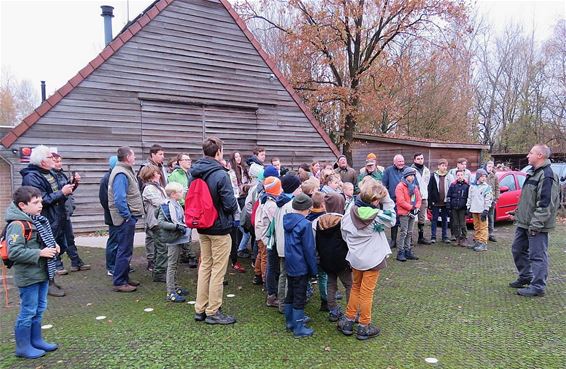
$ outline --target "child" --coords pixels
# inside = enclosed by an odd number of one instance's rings
[[[406,167],[403,171],[403,177],[395,189],[396,199],[397,213],[399,217],[400,229],[400,238],[398,244],[398,249],[397,260],[403,262],[407,260],[418,260],[419,258],[415,256],[412,250],[412,237],[414,224],[420,208],[422,199],[419,188],[415,182],[416,169],[411,167]]]
[[[467,246],[467,233],[466,218],[467,208],[466,206],[470,187],[465,178],[465,174],[464,170],[459,170],[455,171],[456,179],[449,187],[446,204],[451,211],[451,216],[452,234],[457,240],[457,246],[466,247]]]
[[[42,208],[42,198],[41,193],[36,187],[22,186],[13,193],[13,201],[9,206],[6,213],[6,220],[8,224],[6,230],[6,237],[9,253],[9,259],[13,264],[15,285],[18,287],[20,296],[20,311],[15,324],[16,356],[31,359],[42,357],[45,353],[58,349],[57,345],[43,341],[41,329],[42,317],[47,307],[48,281],[55,273],[55,265],[54,258],[60,249],[55,243],[48,220],[40,215]],[[25,237],[27,232],[31,232],[30,236]]]
[[[306,217],[307,221],[313,222],[313,233],[316,228],[316,223],[319,217],[323,216],[326,212],[325,203],[325,193],[317,191],[312,194],[311,198],[313,202],[313,206],[310,212]],[[327,299],[327,284],[328,280],[327,275],[323,270],[319,270],[318,277],[317,275],[319,292],[321,300],[321,305],[319,311],[325,312],[329,311]],[[313,294],[312,281],[309,281],[307,288],[307,300],[310,300]]]
[[[353,277],[353,283],[345,315],[338,322],[337,328],[345,335],[352,335],[354,321],[359,312],[359,325],[357,331],[357,339],[364,340],[377,336],[381,330],[375,326],[371,325],[371,319],[373,295],[381,270],[386,266],[386,258],[392,253],[384,232],[386,227],[391,227],[395,225],[396,218],[394,202],[390,199],[387,189],[379,182],[373,180],[362,183],[359,195],[355,197],[354,203],[342,219],[341,229],[343,238],[349,247],[346,259],[351,265]]]
[[[468,199],[467,200],[467,209],[472,214],[474,227],[474,245],[473,250],[478,252],[483,251],[487,251],[488,231],[488,224],[487,220],[493,197],[491,187],[486,183],[487,173],[484,169],[478,169],[476,173],[476,182],[470,186]]]
[[[329,321],[336,322],[343,315],[339,306],[336,301],[337,283],[339,277],[346,290],[346,296],[349,298],[352,282],[352,272],[346,258],[348,248],[345,242],[342,238],[340,227],[342,218],[344,213],[344,197],[336,193],[330,193],[325,196],[325,206],[327,213],[321,216],[313,223],[313,229],[315,229],[315,236],[316,246],[320,262],[319,276],[324,271],[327,275],[327,308],[329,312]]]
[[[339,175],[332,172],[332,173],[325,177],[321,191],[321,192],[326,193],[339,193],[340,189],[341,179]]]
[[[244,184],[241,189],[240,194],[237,200],[239,206],[242,210],[240,220],[240,230],[242,233],[242,238],[239,245],[238,249],[237,256],[241,258],[249,258],[250,254],[247,246],[250,240],[250,233],[248,228],[244,226],[245,218],[245,204],[246,198],[252,185],[248,184]]]
[[[283,225],[285,233],[285,264],[287,275],[288,291],[285,300],[284,312],[285,312],[286,327],[293,331],[294,337],[306,337],[313,335],[313,330],[305,325],[305,318],[304,309],[306,302],[306,293],[309,277],[313,277],[317,275],[317,271],[314,238],[311,224],[305,217],[309,212],[312,206],[312,201],[306,194],[300,194],[292,200],[293,212],[283,216]]]
[[[167,260],[166,283],[167,294],[166,300],[172,302],[184,302],[188,291],[182,288],[177,285],[177,272],[180,255],[183,249],[183,244],[190,242],[190,234],[191,230],[186,227],[184,216],[184,212],[179,202],[183,195],[183,186],[175,182],[170,182],[165,188],[165,193],[169,199],[159,207],[157,216],[159,229],[158,234],[160,242],[164,244],[167,248]]]
[[[342,192],[345,198],[345,202],[344,211],[346,211],[349,207],[353,200],[354,190],[354,186],[351,182],[346,182],[342,184]]]

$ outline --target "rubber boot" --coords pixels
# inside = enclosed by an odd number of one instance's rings
[[[396,248],[397,246],[397,241],[398,227],[397,225],[391,228],[391,244],[390,248]]]
[[[16,351],[15,352],[16,356],[30,359],[34,359],[45,355],[45,351],[40,349],[34,348],[31,344],[31,327],[25,327],[21,326],[15,328]]]
[[[285,304],[284,307],[284,311],[286,326],[286,330],[291,331],[294,329],[293,310],[292,304]]]
[[[312,336],[314,331],[313,329],[306,326],[304,319],[305,315],[304,314],[304,310],[293,309],[293,321],[296,323],[293,329],[293,333],[296,338],[307,337]]]
[[[41,324],[40,322],[32,322],[31,331],[31,337],[30,341],[32,346],[37,349],[43,350],[49,352],[57,350],[58,346],[57,344],[47,343],[42,339]]]

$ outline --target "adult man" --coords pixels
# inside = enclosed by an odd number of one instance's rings
[[[493,242],[497,242],[497,241],[494,235],[495,207],[498,199],[500,195],[499,182],[494,165],[494,161],[488,161],[485,166],[485,169],[487,173],[487,182],[490,186],[492,190],[493,199],[492,204],[489,210],[488,217],[488,225],[489,241]]]
[[[90,270],[90,265],[84,263],[80,257],[75,242],[71,219],[75,209],[75,202],[72,193],[65,201],[65,212],[66,216],[62,222],[62,231],[56,239],[57,244],[61,246],[61,253],[56,257],[57,270],[58,274],[67,274],[61,259],[61,255],[66,252],[71,260],[71,272]],[[58,184],[60,188],[67,184],[73,184],[73,192],[78,188],[81,176],[77,173],[73,173],[71,181],[63,171],[62,156],[56,152],[52,152],[54,166],[53,171],[56,176]]]
[[[114,155],[109,158],[109,169],[100,181],[99,194],[99,201],[104,210],[104,220],[106,225],[108,225],[108,238],[106,244],[106,250],[105,254],[107,275],[112,277],[114,268],[118,243],[118,227],[114,226],[109,208],[108,199],[108,186],[111,173],[117,162],[117,156]]]
[[[556,214],[559,204],[559,179],[550,166],[550,149],[545,144],[536,144],[527,155],[528,161],[532,168],[528,170],[518,206],[514,214],[516,228],[514,241],[511,247],[515,265],[518,271],[518,279],[508,285],[517,289],[517,294],[529,297],[544,296],[545,292],[548,273],[548,232],[555,228]]]
[[[223,157],[223,142],[215,137],[210,137],[203,141],[203,149],[204,157],[198,160],[190,170],[191,177],[203,179],[207,184],[215,207],[219,215],[210,229],[198,229],[201,251],[201,261],[198,273],[197,290],[195,309],[195,321],[204,321],[209,324],[232,324],[236,321],[234,317],[224,315],[220,309],[222,305],[223,287],[223,280],[225,275],[231,248],[231,240],[230,233],[234,226],[234,214],[239,210],[229,176],[220,163]]]
[[[382,180],[384,172],[384,168],[377,165],[377,158],[375,154],[371,153],[366,156],[366,166],[360,169],[356,184],[354,185],[359,185],[361,181],[362,181],[364,177],[369,176],[378,181]]]
[[[255,147],[253,151],[253,155],[249,158],[246,160],[246,164],[250,167],[252,163],[255,163],[261,166],[264,166],[264,164],[266,156],[266,150],[262,147]]]
[[[139,189],[138,182],[132,167],[135,163],[135,155],[132,149],[126,146],[118,148],[117,155],[118,161],[111,173],[109,178],[108,193],[108,203],[112,222],[117,228],[117,238],[118,244],[114,269],[113,274],[113,290],[117,292],[133,292],[140,283],[129,279],[130,262],[133,250],[133,245],[136,223],[144,214],[142,198]]]
[[[357,180],[356,171],[348,165],[347,160],[345,155],[339,155],[337,163],[337,168],[334,170],[336,174],[340,175],[340,177],[343,183],[347,182],[352,183],[356,188],[357,183],[356,178]]]
[[[396,204],[396,196],[395,191],[397,186],[400,182],[403,177],[403,170],[406,168],[404,158],[401,154],[394,155],[393,163],[394,164],[386,168],[383,174],[382,183],[387,189],[391,199]],[[391,227],[391,248],[395,248],[397,244],[398,222],[398,218],[395,226]]]
[[[161,174],[160,179],[160,184],[163,189],[166,185],[168,176],[166,166],[163,165],[164,159],[164,150],[162,146],[157,144],[155,144],[150,147],[149,156],[146,162],[141,165],[137,173],[138,187],[141,194],[143,191],[143,182],[140,178],[140,173],[143,168],[148,165],[154,165],[159,169]],[[147,271],[154,272],[154,267],[155,245],[154,238],[151,232],[146,232],[145,243],[147,266]]]
[[[418,218],[417,222],[418,226],[418,244],[423,244],[427,245],[431,244],[430,240],[426,239],[424,236],[424,228],[426,217],[427,210],[428,206],[428,186],[430,179],[431,174],[429,169],[424,164],[424,157],[423,153],[419,152],[414,154],[414,161],[412,167],[416,169],[416,178],[419,188],[422,199],[420,210],[418,214]]]
[[[69,183],[61,187],[53,170],[54,166],[53,156],[50,149],[46,146],[40,145],[33,149],[30,158],[30,164],[25,168],[20,171],[22,178],[22,186],[31,186],[37,188],[41,191],[43,208],[41,214],[48,219],[55,239],[60,241],[63,231],[63,224],[66,219],[65,203],[67,199],[73,192],[74,186]],[[54,280],[50,280],[48,294],[52,296],[61,297],[65,295],[64,291]]]

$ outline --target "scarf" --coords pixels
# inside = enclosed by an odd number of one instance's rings
[[[408,182],[406,178],[402,178],[402,182],[406,185],[409,191],[409,196],[410,194],[412,204],[415,205],[416,201],[416,197],[414,194],[415,189],[416,185],[414,180],[412,183]]]
[[[56,248],[56,243],[52,231],[51,227],[47,218],[41,215],[30,215],[31,219],[39,234],[40,239],[45,246],[49,248]],[[47,260],[47,268],[49,280],[54,280],[56,268],[55,258],[51,258]]]

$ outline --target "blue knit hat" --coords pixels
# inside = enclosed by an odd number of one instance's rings
[[[267,178],[272,176],[275,177],[279,177],[279,171],[272,165],[267,165],[266,167],[265,165],[263,176],[264,174],[264,178]]]

